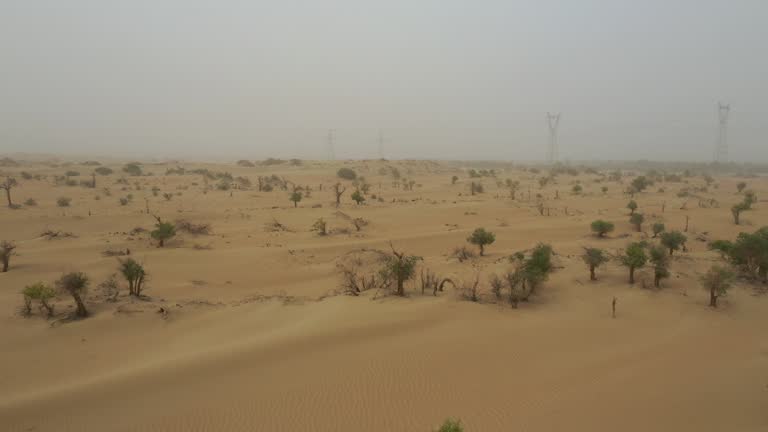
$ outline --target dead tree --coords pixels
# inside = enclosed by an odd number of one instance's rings
[[[341,183],[336,183],[334,186],[334,192],[336,201],[336,205],[337,209],[340,205],[340,203],[341,197],[347,189],[346,187],[342,187]]]
[[[18,185],[17,181],[14,177],[7,176],[5,180],[0,184],[0,189],[4,189],[6,193],[7,202],[9,207],[13,207],[11,196],[11,190]]]

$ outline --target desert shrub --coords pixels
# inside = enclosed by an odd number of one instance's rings
[[[163,197],[166,201],[170,201],[173,197],[173,194],[171,193],[163,193]]]
[[[577,184],[572,187],[572,191],[574,194],[578,194],[582,193],[583,189],[583,188],[581,185]]]
[[[630,223],[635,226],[637,231],[640,232],[642,229],[642,225],[645,219],[643,214],[637,213],[635,213],[630,216]]]
[[[638,205],[635,200],[630,200],[626,207],[629,209],[630,209],[632,215],[633,215],[638,207]]]
[[[143,289],[145,288],[145,283],[147,279],[147,274],[142,264],[139,263],[132,258],[128,258],[123,260],[119,260],[119,270],[128,283],[129,287],[129,295],[140,297]]]
[[[340,168],[337,172],[337,176],[340,178],[348,180],[355,180],[357,177],[357,173],[353,170],[351,168],[343,167],[344,168]]]
[[[476,182],[471,182],[469,186],[470,186],[470,191],[471,195],[475,195],[477,193],[484,193],[484,187],[482,183]]]
[[[85,273],[79,272],[66,273],[56,281],[56,286],[60,291],[65,292],[72,296],[75,301],[77,306],[76,313],[77,317],[84,317],[88,315],[83,299],[87,291],[89,283],[89,279]]]
[[[737,185],[737,190],[739,193],[743,192],[743,190],[747,187],[747,183],[743,182],[739,182]]]
[[[263,164],[261,165],[268,166],[284,164],[285,162],[286,161],[278,158],[268,158],[260,163]]]
[[[21,178],[24,180],[31,180],[35,177],[32,174],[26,171],[22,171],[20,174]]]
[[[24,203],[25,206],[34,207],[32,206],[37,206],[37,202],[36,200],[32,198],[28,198]]]
[[[451,184],[456,184],[456,183],[459,179],[459,177],[455,175],[453,176],[452,176],[451,180]]]
[[[614,230],[614,224],[603,220],[596,220],[591,223],[591,230],[599,236],[597,237],[605,237],[606,234]]]
[[[661,279],[666,278],[670,276],[669,269],[669,257],[665,248],[660,245],[658,245],[651,248],[649,252],[649,260],[653,266],[654,274],[654,286],[659,289]]]
[[[734,242],[730,241],[720,240],[710,243],[710,248],[720,252],[722,256],[730,261],[745,276],[751,279],[759,279],[768,284],[768,227],[764,227],[752,233],[740,233]]]
[[[105,176],[111,175],[113,172],[114,171],[110,168],[106,167],[99,167],[95,169],[94,172],[100,175]]]
[[[350,221],[354,227],[355,227],[358,232],[362,230],[362,228],[368,225],[369,224],[368,220],[365,219],[360,217],[356,217],[358,218],[355,218]]]
[[[312,226],[311,231],[315,231],[319,234],[317,235],[323,236],[327,235],[327,225],[326,221],[322,218],[320,218],[316,220]]]
[[[32,301],[39,301],[41,309],[45,309],[48,317],[52,317],[54,313],[54,308],[50,301],[55,297],[56,293],[54,289],[42,282],[38,282],[33,284],[32,284],[25,287],[22,292],[25,304],[25,312],[27,315],[31,314],[31,305]]]
[[[122,169],[123,171],[129,175],[134,176],[140,176],[143,174],[142,169],[140,164],[135,162],[125,164]]]
[[[399,296],[405,296],[404,283],[413,278],[417,262],[423,258],[412,255],[408,255],[403,252],[398,252],[390,243],[391,249],[391,253],[384,255],[383,260],[383,266],[380,272],[380,276],[383,280],[395,282],[395,289],[394,293]]]
[[[255,165],[253,162],[246,160],[239,160],[238,162],[237,160],[237,165],[243,167],[255,167]]]
[[[80,174],[79,172],[70,170],[71,171],[66,171],[65,174],[66,177],[75,177],[80,176]]]
[[[456,247],[452,252],[451,256],[455,258],[460,262],[463,262],[475,258],[476,256],[475,252],[465,246]]]
[[[637,192],[641,192],[645,190],[647,187],[652,185],[653,183],[652,181],[648,179],[644,176],[639,176],[632,181],[631,186],[633,190]]]
[[[358,190],[357,190],[351,195],[351,199],[356,202],[357,205],[359,205],[366,200],[362,193]]]
[[[669,250],[669,255],[672,256],[674,251],[679,249],[684,246],[687,240],[687,237],[679,231],[672,231],[666,232],[660,234],[660,240],[662,245]]]
[[[294,158],[289,160],[289,164],[293,166],[300,166],[303,164],[302,160]]]
[[[665,230],[665,225],[662,223],[655,223],[652,225],[653,237],[655,238],[660,234],[664,232]]]
[[[712,266],[701,278],[702,285],[710,294],[710,301],[709,306],[715,308],[717,307],[717,302],[718,298],[725,295],[732,284],[734,277],[734,273],[727,269],[719,266]]]
[[[609,261],[607,254],[602,249],[596,248],[584,248],[584,254],[582,255],[582,259],[588,267],[590,272],[590,280],[597,280],[595,273],[596,268],[597,268]]]
[[[464,281],[460,288],[459,293],[462,299],[469,301],[476,302],[480,302],[481,290],[479,272],[477,272],[475,276],[474,280],[468,281]]]
[[[61,197],[57,199],[57,206],[60,207],[69,207],[71,203],[71,198],[65,197]]]
[[[292,192],[289,198],[294,204],[295,208],[297,207],[299,201],[300,202],[301,201],[303,197],[302,193],[298,191],[293,191],[295,192]]]
[[[150,232],[150,236],[154,239],[158,241],[158,247],[164,247],[165,241],[173,238],[176,234],[176,230],[174,224],[166,222],[162,222],[158,217],[157,222],[154,230]]]
[[[10,241],[2,241],[0,244],[0,263],[2,263],[2,272],[4,273],[8,271],[11,256],[15,255],[16,244]]]
[[[211,232],[211,225],[206,223],[193,223],[187,220],[183,219],[177,219],[175,223],[176,230],[179,231],[195,235],[209,235]]]
[[[484,255],[485,246],[489,245],[495,242],[495,234],[482,228],[476,228],[473,232],[467,239],[468,242],[475,245],[479,247],[480,251],[480,256]]]
[[[634,276],[636,269],[644,267],[648,260],[645,250],[645,243],[641,242],[635,242],[630,244],[619,258],[620,263],[629,269],[629,283],[633,285],[635,281]]]
[[[115,302],[119,294],[119,288],[116,277],[116,274],[113,274],[99,284],[98,287],[106,298],[107,302]]]
[[[125,206],[129,204],[130,200],[126,197],[122,197],[118,199],[121,206]]]

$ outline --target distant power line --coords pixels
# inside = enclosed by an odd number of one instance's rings
[[[718,101],[718,119],[719,123],[718,130],[718,136],[714,153],[714,162],[727,163],[729,158],[728,155],[728,138],[727,133],[728,125],[728,121],[730,113],[730,104],[726,105]]]
[[[549,139],[547,157],[547,162],[551,164],[557,162],[559,157],[558,138],[558,131],[561,114],[560,113],[554,114],[547,112],[546,117],[547,126],[549,131]]]

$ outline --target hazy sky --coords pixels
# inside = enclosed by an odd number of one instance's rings
[[[563,0],[411,1],[318,0],[314,1],[78,0],[0,0],[0,152],[42,152],[197,157],[325,157],[327,128],[337,128],[336,155],[340,158],[376,157],[378,129],[383,129],[387,157],[507,159],[544,159],[547,136],[543,114],[561,110],[560,153],[564,159],[660,159],[711,160],[717,126],[715,105],[719,99],[731,104],[730,149],[731,159],[768,161],[768,0]]]

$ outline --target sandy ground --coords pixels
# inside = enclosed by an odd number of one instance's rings
[[[89,166],[53,167],[34,162],[3,171],[49,175],[49,180],[24,180],[13,192],[14,202],[35,198],[39,205],[15,210],[0,208],[0,238],[19,244],[9,272],[0,275],[0,431],[431,431],[448,416],[460,418],[468,431],[768,431],[768,297],[741,281],[713,311],[697,277],[720,258],[700,240],[727,239],[768,224],[768,206],[761,202],[735,227],[728,209],[739,200],[735,184],[744,179],[760,198],[768,195],[767,179],[720,177],[703,197],[717,199],[719,207],[701,208],[696,197],[677,197],[680,188],[705,185],[700,175],[683,183],[658,184],[635,197],[648,222],[663,221],[669,229],[683,229],[688,215],[688,252],[676,254],[661,291],[642,287],[649,270],[640,271],[638,284],[628,285],[626,269],[613,262],[598,271],[598,281],[592,283],[579,255],[584,246],[601,246],[614,254],[631,240],[648,237],[629,225],[623,186],[614,182],[595,183],[596,174],[558,175],[556,183],[540,189],[535,174],[518,170],[499,172],[498,179],[518,179],[522,186],[515,201],[491,178],[482,179],[486,193],[470,196],[466,172],[432,162],[391,162],[417,184],[411,192],[393,187],[391,177],[379,174],[384,161],[347,162],[372,184],[371,193],[385,198],[357,206],[350,199],[351,184],[337,211],[330,188],[340,164],[305,162],[302,167],[205,165],[208,169],[249,177],[276,174],[315,190],[294,209],[285,191],[203,191],[202,175],[163,175],[172,164],[145,164],[152,177],[127,177],[129,185],[115,184],[122,174],[98,178],[98,188],[53,186],[50,177],[71,169],[87,174]],[[405,299],[368,292],[358,297],[339,295],[338,258],[359,248],[387,248],[390,241],[399,249],[424,257],[421,265],[458,280],[470,280],[478,267],[485,291],[489,274],[506,269],[506,256],[544,241],[554,246],[558,268],[531,301],[517,309],[485,299],[482,303],[463,302],[451,288],[435,297],[421,294],[414,280]],[[63,294],[56,301],[57,317],[46,320],[36,309],[30,318],[20,315],[21,288],[36,281],[52,282],[67,271],[85,271],[93,281],[87,301],[92,317],[68,322],[74,303]],[[101,255],[101,251],[129,248],[151,274],[146,300],[129,299],[123,281],[119,301],[109,304],[95,286],[117,270],[117,259]],[[145,207],[165,219],[211,223],[213,235],[181,234],[159,249],[146,233],[129,234],[136,227],[151,229],[154,222]],[[457,262],[448,255],[477,226],[496,232],[497,240],[475,264]],[[616,230],[605,240],[591,236],[588,224],[597,217],[616,222]],[[319,217],[351,233],[319,236],[309,228]],[[73,233],[76,237],[48,240],[39,236],[46,227]],[[551,215],[540,216],[535,206],[537,192],[544,196]],[[370,224],[357,233],[344,216],[366,218]],[[263,227],[275,217],[291,231],[267,232]],[[58,208],[55,201],[62,196],[73,198],[70,208]],[[575,180],[585,187],[581,196],[570,193]],[[611,318],[612,297],[618,298],[617,318]],[[134,200],[124,207],[117,199],[131,193]],[[165,201],[162,193],[183,193]],[[204,166],[185,162],[187,170]]]

